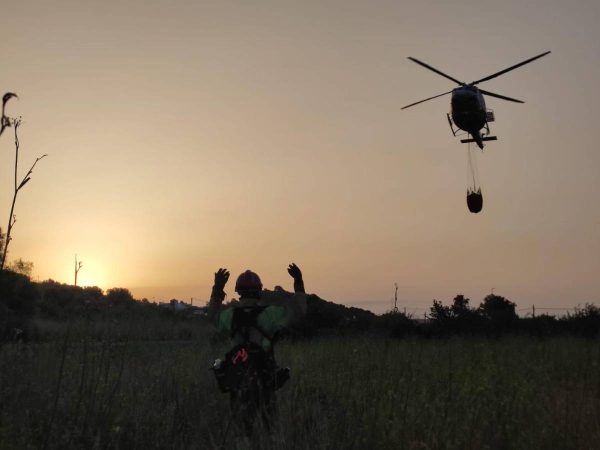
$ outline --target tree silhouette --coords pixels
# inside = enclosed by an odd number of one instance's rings
[[[0,255],[3,254],[5,242],[6,236],[4,232],[2,231],[2,227],[0,227]]]
[[[460,294],[455,297],[453,301],[453,305],[451,306],[451,310],[454,317],[462,317],[467,315],[473,312],[469,307],[469,299],[464,297],[464,295]]]
[[[114,304],[122,304],[135,301],[131,293],[128,289],[122,288],[110,288],[106,293],[106,299],[109,303]]]
[[[8,268],[14,272],[27,276],[29,278],[32,274],[34,263],[29,261],[25,261],[20,258],[16,260],[9,264]]]
[[[430,318],[435,321],[440,322],[446,321],[452,317],[452,313],[450,307],[445,306],[441,303],[443,302],[433,299],[433,305],[430,309]]]
[[[81,269],[83,264],[82,261],[78,261],[77,256],[78,255],[75,255],[75,259],[74,278],[74,285],[77,286],[77,282],[78,274]]]
[[[501,325],[508,325],[514,322],[518,318],[516,312],[516,304],[501,296],[491,294],[485,297],[479,308],[482,314],[496,324]]]

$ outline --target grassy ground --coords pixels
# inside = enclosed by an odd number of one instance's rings
[[[528,338],[424,340],[386,340],[378,338],[329,338],[281,343],[277,348],[278,363],[292,367],[292,380],[278,393],[279,419],[270,435],[258,427],[253,443],[241,437],[230,417],[227,395],[218,392],[212,372],[207,370],[213,359],[223,354],[227,345],[211,343],[209,328],[193,334],[189,341],[132,339],[139,334],[113,329],[90,337],[80,330],[44,343],[6,344],[0,348],[0,447],[9,449],[34,448],[155,448],[392,449],[458,448],[463,449],[529,449],[533,448],[600,449],[600,342],[570,338],[539,340]]]

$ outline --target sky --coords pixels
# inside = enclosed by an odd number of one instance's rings
[[[307,291],[336,302],[381,312],[390,309],[396,282],[400,307],[419,315],[436,299],[447,302],[461,292],[476,306],[491,290],[517,303],[519,307],[571,307],[588,302],[599,304],[600,272],[600,154],[597,142],[600,66],[600,2],[590,1],[286,1],[52,1],[24,1],[3,3],[0,19],[0,91],[19,94],[6,106],[9,116],[22,116],[20,170],[23,174],[40,154],[47,154],[19,196],[9,258],[34,261],[34,279],[73,283],[74,255],[83,261],[78,284],[129,288],[136,298],[193,300],[200,305],[208,299],[215,269],[226,266],[233,274],[226,291],[233,298],[233,279],[247,268],[259,273],[266,287],[293,288],[285,267],[293,261],[302,268]],[[445,115],[450,109],[449,95],[402,111],[404,105],[454,88],[453,83],[407,60],[413,56],[468,83],[550,49],[552,54],[480,86],[485,89],[527,101],[521,105],[487,97],[487,106],[496,112],[492,132],[499,137],[476,156],[485,205],[481,214],[470,214],[466,208],[467,147],[451,135]],[[14,154],[12,129],[0,137],[0,225],[6,229],[12,193]]]

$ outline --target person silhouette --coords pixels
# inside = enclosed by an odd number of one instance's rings
[[[239,294],[239,301],[235,304],[224,307],[223,303],[225,296],[224,288],[230,276],[229,270],[220,267],[215,274],[208,310],[208,317],[215,323],[219,333],[228,335],[233,345],[223,361],[217,360],[213,368],[221,390],[230,394],[230,403],[234,419],[242,422],[246,435],[251,436],[256,415],[260,415],[266,428],[270,428],[272,418],[276,412],[275,392],[289,379],[289,368],[278,368],[275,360],[274,345],[284,332],[304,318],[306,314],[306,297],[302,272],[296,264],[292,263],[288,266],[288,273],[294,280],[294,293],[291,297],[283,296],[276,298],[262,299],[262,282],[257,273],[247,270],[238,276],[234,290]]]

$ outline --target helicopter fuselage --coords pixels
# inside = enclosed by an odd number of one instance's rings
[[[468,85],[456,88],[452,91],[451,106],[451,113],[454,124],[461,129],[468,132],[475,138],[486,123],[486,106],[484,97],[477,87]]]

